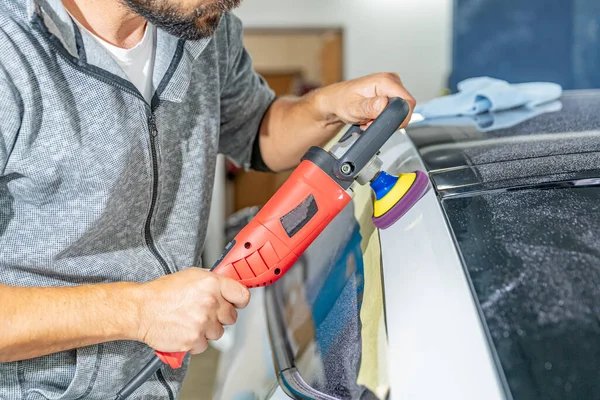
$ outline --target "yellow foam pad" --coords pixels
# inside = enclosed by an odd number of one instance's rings
[[[417,177],[416,173],[408,173],[400,175],[398,180],[392,189],[382,198],[374,202],[374,217],[378,218],[382,216],[395,206],[400,199],[405,195],[412,186]]]

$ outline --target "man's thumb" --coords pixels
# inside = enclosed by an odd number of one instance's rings
[[[369,98],[362,101],[361,105],[362,111],[364,114],[364,118],[370,120],[377,118],[385,108],[388,103],[387,97],[372,97],[374,98]]]

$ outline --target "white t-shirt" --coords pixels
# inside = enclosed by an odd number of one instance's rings
[[[150,102],[154,93],[152,78],[154,65],[156,46],[156,28],[147,22],[144,35],[141,41],[135,47],[128,49],[120,48],[109,43],[98,37],[77,22],[78,26],[87,32],[100,44],[108,51],[124,72],[129,79],[136,87],[147,101]]]

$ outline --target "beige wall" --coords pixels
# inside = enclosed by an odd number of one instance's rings
[[[257,71],[274,71],[301,70],[304,78],[313,83],[320,83],[321,79],[321,72],[320,68],[321,62],[321,50],[323,38],[323,34],[313,33],[285,34],[253,33],[245,33],[244,42],[248,51],[252,56],[254,67]]]

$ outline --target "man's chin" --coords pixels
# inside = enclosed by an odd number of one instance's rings
[[[199,27],[199,31],[203,31],[205,33],[204,37],[211,36],[215,33],[220,23],[223,14],[219,12],[214,14],[203,17],[199,22],[202,25]]]
[[[215,32],[219,25],[223,13],[220,11],[213,11],[209,13],[200,15],[183,15],[176,13],[174,9],[170,7],[153,9],[140,0],[123,0],[126,5],[133,11],[142,16],[152,24],[172,35],[187,40],[199,40],[211,37]]]
[[[219,26],[222,15],[223,14],[219,13],[206,16],[199,17],[195,19],[182,20],[175,23],[160,23],[163,21],[153,21],[149,19],[152,24],[172,35],[185,40],[194,41],[212,37]]]

